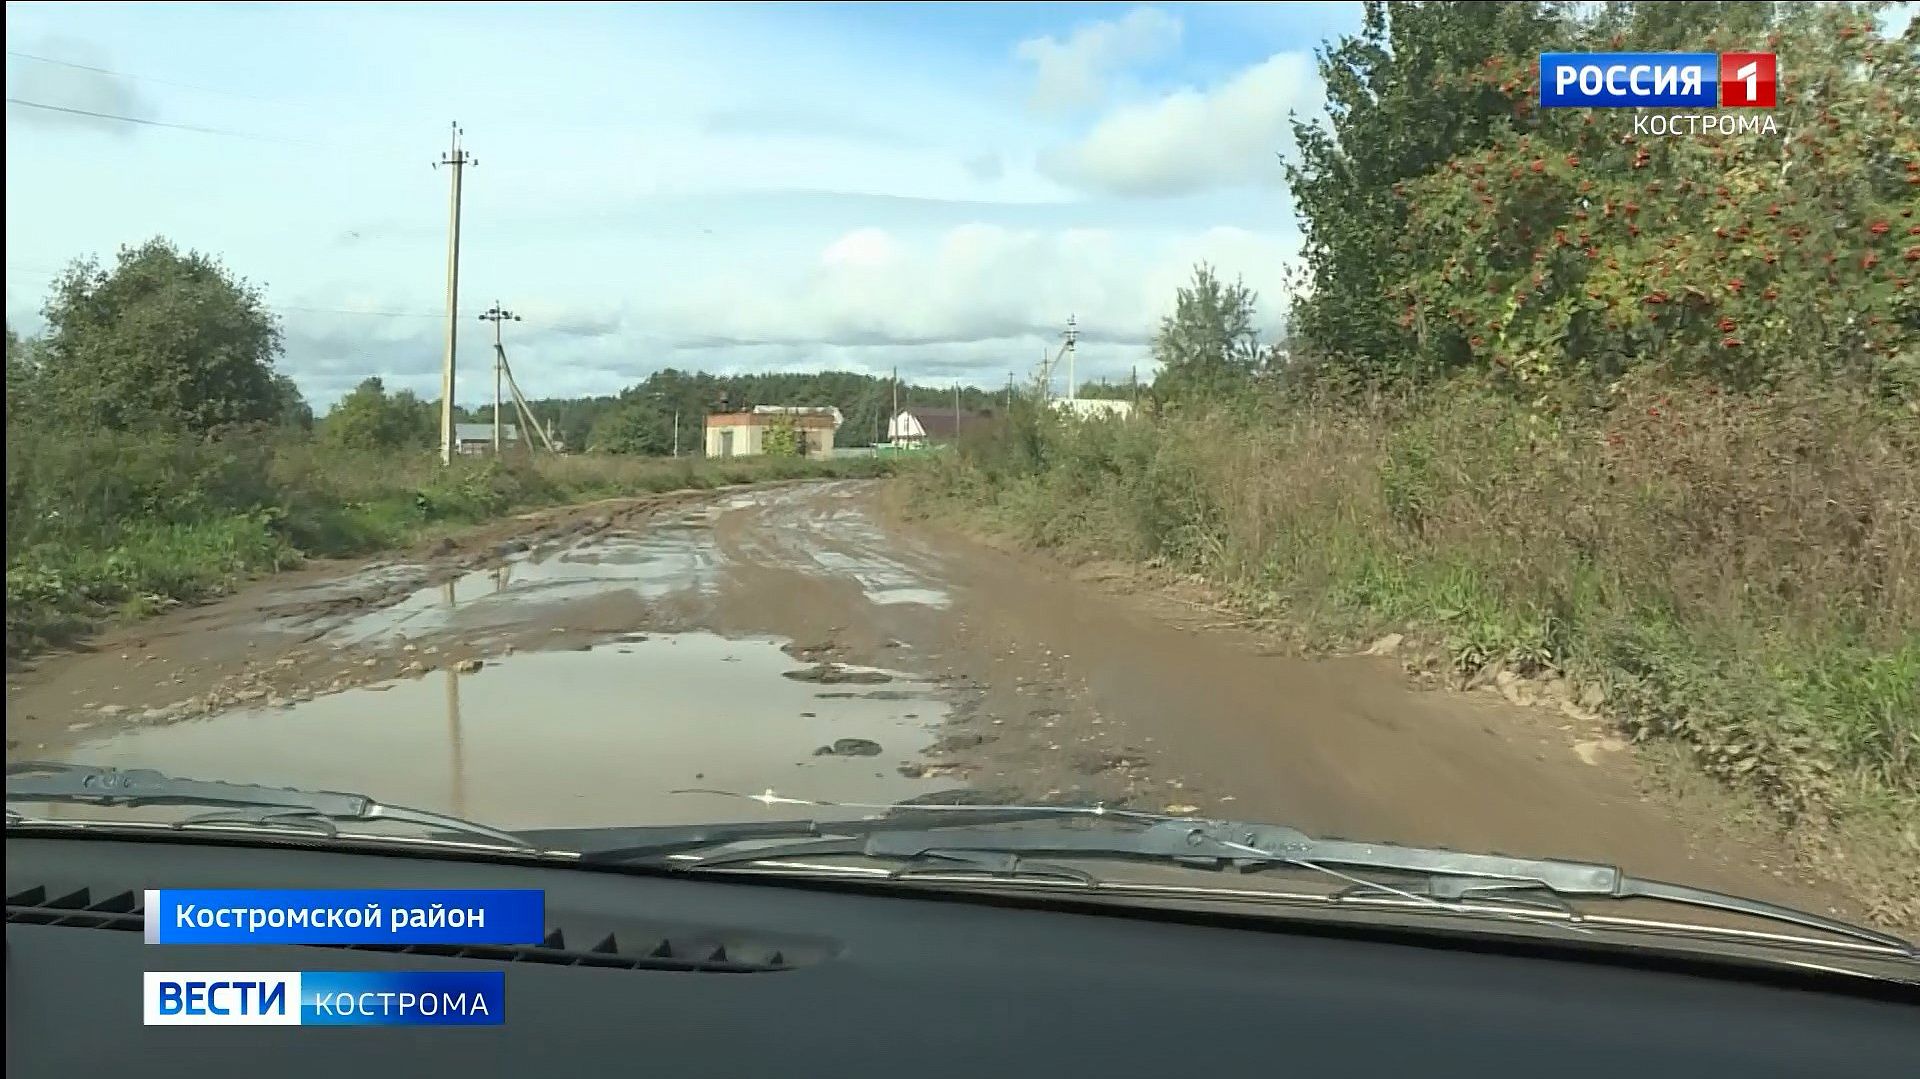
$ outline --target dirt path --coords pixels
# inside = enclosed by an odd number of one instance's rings
[[[378,562],[320,565],[263,582],[231,598],[102,636],[90,651],[48,658],[8,679],[8,756],[156,767],[190,775],[352,790],[513,827],[746,818],[766,811],[738,799],[672,792],[699,787],[853,801],[923,798],[1096,800],[1135,807],[1283,822],[1317,833],[1615,862],[1640,875],[1708,885],[1853,917],[1850,904],[1793,875],[1776,851],[1676,817],[1645,785],[1630,752],[1594,751],[1602,732],[1486,696],[1417,691],[1390,658],[1300,659],[1159,595],[1074,579],[1052,564],[887,521],[870,482],[842,481],[650,498],[531,515],[472,533],[450,547]]]

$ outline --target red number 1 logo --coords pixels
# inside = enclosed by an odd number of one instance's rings
[[[1719,59],[1720,105],[1724,107],[1751,107],[1772,108],[1776,106],[1777,86],[1777,68],[1776,55],[1769,53],[1723,53]]]

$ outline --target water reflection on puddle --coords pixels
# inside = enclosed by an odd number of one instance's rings
[[[559,551],[521,552],[496,567],[469,572],[455,579],[416,590],[399,601],[325,626],[324,643],[347,646],[422,638],[451,631],[481,631],[526,622],[525,604],[568,603],[623,590],[651,602],[674,596],[712,597],[727,587],[727,574],[736,568],[716,545],[712,521],[719,515],[758,505],[769,510],[770,533],[783,541],[756,549],[745,558],[809,576],[854,581],[872,604],[947,607],[951,601],[932,576],[913,567],[859,507],[838,508],[825,522],[805,511],[795,490],[735,494],[711,506],[689,508],[648,521],[641,533],[600,534]]]
[[[448,812],[508,828],[693,822],[811,815],[801,808],[773,807],[708,795],[671,795],[675,788],[705,787],[842,801],[889,802],[952,787],[953,782],[907,779],[895,770],[929,744],[947,707],[930,684],[897,675],[885,696],[822,696],[824,686],[783,676],[807,666],[781,652],[778,641],[692,633],[616,641],[587,651],[514,654],[467,676],[448,671],[323,697],[283,710],[246,710],[164,726],[133,728],[73,747],[69,759],[89,764],[155,768],[178,775],[368,793],[380,800]],[[879,742],[882,752],[872,757],[814,756],[815,748],[851,737]]]
[[[631,590],[649,601],[674,594],[711,594],[718,589],[721,560],[708,531],[685,518],[655,523],[644,535],[601,538],[560,552],[522,553],[497,566],[470,572],[441,584],[420,589],[396,603],[354,617],[329,631],[324,639],[328,644],[348,645],[430,635],[455,628],[474,629],[518,623],[527,617],[518,604],[564,602],[588,598],[615,589]]]

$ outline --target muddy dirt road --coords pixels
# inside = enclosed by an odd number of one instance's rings
[[[1515,707],[1490,695],[1416,691],[1392,658],[1299,659],[1165,596],[890,521],[872,481],[797,484],[607,503],[517,518],[396,560],[315,566],[261,583],[220,603],[164,615],[8,677],[8,756],[158,768],[179,774],[356,791],[508,827],[670,822],[804,815],[689,788],[866,802],[930,799],[1085,801],[1281,822],[1324,834],[1613,861],[1643,875],[1714,886],[1849,915],[1849,904],[1795,877],[1765,846],[1714,838],[1642,791],[1630,750],[1554,710]]]

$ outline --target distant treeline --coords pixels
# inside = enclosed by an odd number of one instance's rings
[[[736,410],[761,405],[832,406],[841,409],[844,421],[835,440],[839,446],[864,446],[883,439],[895,396],[893,381],[887,377],[841,371],[771,374],[717,375],[666,368],[614,395],[532,400],[535,415],[553,424],[554,434],[570,448],[624,453],[667,454],[672,450],[674,415],[679,412],[681,452],[698,452],[705,415],[723,408]],[[954,387],[916,384],[902,380],[897,391],[900,407],[918,406],[952,408],[955,402]],[[960,408],[972,411],[1003,410],[1006,391],[964,387],[959,392]],[[491,406],[472,411],[476,419],[491,421]]]

